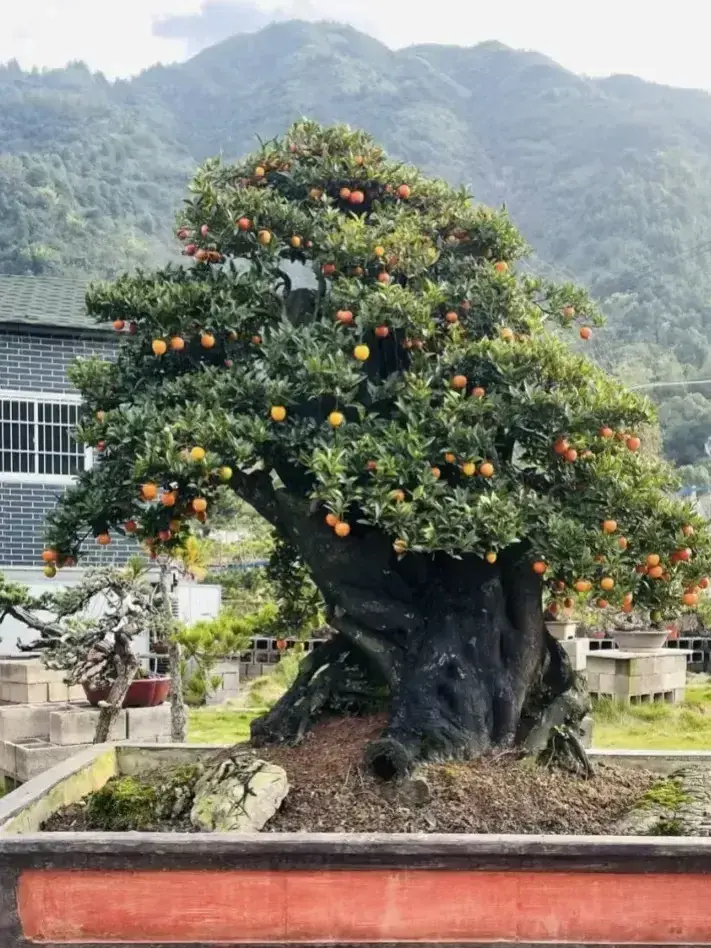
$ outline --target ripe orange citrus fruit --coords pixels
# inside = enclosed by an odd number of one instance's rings
[[[206,511],[207,507],[207,500],[203,498],[198,497],[193,500],[191,505],[193,510],[197,513],[202,513]]]
[[[682,597],[683,603],[687,606],[697,606],[699,598],[697,594],[693,592],[685,592]]]
[[[449,452],[448,452],[444,455],[446,463],[454,464],[456,461],[456,457],[453,453]]]
[[[585,340],[589,340],[592,335],[592,331],[590,327],[585,326],[580,328],[579,333],[581,339]]]
[[[485,558],[488,563],[491,564],[495,563],[497,559],[497,554],[492,551],[485,553]]]
[[[201,345],[205,348],[211,348],[215,346],[215,338],[212,334],[208,333],[203,333],[200,339]]]
[[[366,344],[362,344],[355,347],[353,351],[353,355],[356,360],[361,361],[365,361],[369,358],[370,352],[369,348]]]
[[[579,579],[574,583],[574,587],[577,592],[582,593],[589,592],[592,587],[591,581]]]
[[[149,482],[143,484],[141,490],[142,495],[145,500],[153,500],[157,497],[158,491],[157,485]]]
[[[330,512],[325,516],[325,521],[332,529],[336,526],[339,521],[339,519],[334,513]]]
[[[405,499],[405,493],[400,489],[396,489],[391,492],[390,496],[393,501],[397,503],[402,503]]]
[[[445,316],[446,323],[453,324],[457,323],[459,318],[456,312],[450,311]]]
[[[333,427],[338,427],[342,425],[345,420],[344,416],[341,412],[337,411],[332,411],[328,417],[329,424]]]
[[[295,235],[290,238],[290,244],[293,248],[297,249],[301,247],[302,241],[301,236]]]
[[[121,331],[124,329],[125,323],[124,321],[119,319],[120,320],[114,320],[112,324],[115,331]]]
[[[573,448],[569,448],[565,454],[565,460],[570,463],[572,463],[576,461],[578,457],[578,452]]]
[[[461,471],[463,475],[468,477],[476,475],[476,465],[472,462],[464,462],[461,466]]]
[[[363,192],[359,190],[355,190],[350,194],[349,201],[351,204],[358,205],[363,203],[365,199],[365,196]]]
[[[641,444],[641,440],[636,436],[632,436],[626,439],[626,446],[630,451],[635,452],[640,448]]]
[[[189,455],[193,461],[198,462],[204,460],[206,453],[205,449],[201,447],[197,446],[191,449]]]
[[[489,462],[485,462],[480,466],[479,471],[480,475],[486,478],[490,478],[494,473],[494,466]]]
[[[617,521],[612,519],[608,519],[602,522],[602,526],[603,532],[610,534],[615,532],[618,526]]]
[[[397,190],[398,196],[403,199],[409,198],[411,194],[411,188],[405,184],[401,184]]]
[[[405,553],[408,549],[408,545],[406,541],[402,539],[396,539],[393,544],[393,549],[397,555],[401,555]]]
[[[575,308],[571,305],[565,305],[562,310],[562,314],[565,319],[572,319],[575,315]]]
[[[658,579],[663,577],[664,573],[664,568],[660,565],[648,567],[647,572],[650,577],[654,579]]]
[[[124,531],[129,534],[135,533],[137,530],[137,523],[133,520],[127,520],[124,524]]]
[[[547,571],[548,567],[544,561],[535,561],[532,565],[533,572],[539,575],[543,575]]]
[[[375,328],[374,333],[377,338],[383,339],[388,337],[389,333],[389,329],[386,325],[382,325]]]
[[[564,438],[560,438],[555,441],[553,445],[553,449],[555,453],[561,456],[565,455],[565,454],[569,448],[569,442]]]
[[[606,426],[601,428],[599,433],[602,438],[608,439],[613,437],[614,433],[612,429]]]
[[[352,194],[351,189],[344,187],[339,190],[339,195],[342,200],[346,201],[350,199]]]
[[[344,324],[348,324],[352,323],[354,318],[353,313],[349,310],[339,310],[336,314],[336,319],[339,323]]]
[[[334,531],[337,536],[343,538],[348,536],[351,532],[351,528],[349,524],[340,520],[334,527]]]
[[[656,567],[660,562],[660,556],[657,554],[649,554],[646,558],[646,565],[650,567]]]
[[[472,389],[472,396],[476,398],[482,398],[486,395],[484,387],[477,386]]]
[[[45,549],[41,555],[42,560],[46,563],[51,563],[56,562],[58,554],[56,550],[52,549]]]
[[[451,387],[455,389],[460,390],[466,388],[468,381],[466,376],[462,375],[455,375],[451,381]]]
[[[441,471],[438,467],[434,466],[433,465],[430,470],[433,477],[437,480],[439,479],[441,475]]]
[[[286,408],[283,406],[277,405],[271,407],[270,411],[270,415],[273,421],[278,422],[282,422],[286,418],[287,412]]]
[[[97,543],[103,546],[110,544],[111,540],[109,534],[104,532],[100,534],[96,537]]]
[[[500,330],[500,338],[505,341],[509,342],[514,340],[514,333],[509,327],[505,327]]]
[[[152,343],[152,351],[156,356],[160,356],[164,354],[167,350],[167,345],[164,340],[160,339],[155,339]]]
[[[336,265],[333,263],[327,263],[322,266],[322,271],[325,276],[333,275],[336,271]]]
[[[390,277],[388,273],[382,270],[377,276],[377,281],[383,284],[388,284],[390,281]]]
[[[242,217],[237,221],[237,225],[240,230],[245,231],[249,230],[251,227],[251,220],[246,217]]]
[[[504,273],[508,271],[509,267],[507,261],[499,261],[494,264],[495,270],[500,273]]]
[[[185,346],[185,342],[183,338],[179,336],[175,336],[170,339],[170,348],[175,351],[183,350]]]
[[[173,507],[177,500],[177,496],[175,492],[171,491],[165,491],[161,496],[161,502],[164,506],[169,507]]]
[[[619,549],[624,550],[626,550],[628,546],[628,540],[624,537],[620,537],[618,540],[618,545]]]
[[[272,233],[268,230],[260,230],[257,237],[259,244],[265,246],[271,243],[272,237]]]
[[[603,590],[608,591],[613,589],[615,584],[613,579],[610,577],[603,577],[600,582],[600,586]]]

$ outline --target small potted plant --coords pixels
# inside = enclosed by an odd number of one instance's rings
[[[572,609],[567,607],[561,608],[556,602],[552,601],[547,606],[544,612],[544,619],[548,632],[557,640],[562,641],[575,638],[577,626],[577,624],[572,618]]]

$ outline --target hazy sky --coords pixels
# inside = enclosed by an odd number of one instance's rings
[[[399,0],[202,0],[0,0],[0,63],[15,57],[23,67],[64,65],[68,60],[81,59],[110,76],[127,76],[158,61],[174,61],[235,32],[256,29],[275,18],[296,17],[345,21],[368,32],[395,48],[417,42],[472,44],[494,38],[515,47],[540,50],[574,71],[598,76],[622,71],[667,84],[711,89],[711,59],[708,55],[708,0],[676,0],[672,3],[650,3],[645,0],[508,0],[503,5],[480,0],[440,0],[428,4]]]

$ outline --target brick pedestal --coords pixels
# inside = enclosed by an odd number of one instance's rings
[[[594,696],[633,702],[663,700],[676,703],[683,700],[686,686],[686,651],[663,649],[644,652],[633,652],[614,649],[607,651],[591,651],[587,657],[587,674],[589,693]]]

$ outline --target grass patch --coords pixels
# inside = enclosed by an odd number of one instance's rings
[[[193,709],[188,710],[188,743],[217,744],[230,744],[245,741],[249,739],[251,720],[261,712],[246,712],[227,707],[221,707]]]
[[[611,748],[637,750],[711,750],[711,681],[707,678],[697,678],[688,683],[684,702],[675,705],[664,702],[631,705],[606,699],[595,702],[593,713],[594,720],[593,743],[595,748]]]

